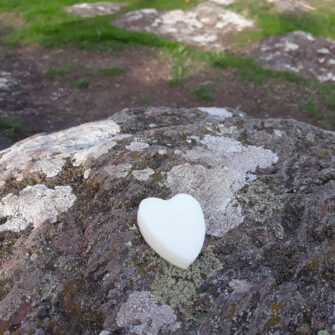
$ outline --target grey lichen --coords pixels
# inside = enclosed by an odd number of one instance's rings
[[[128,174],[132,167],[132,165],[127,163],[123,163],[125,164],[109,165],[103,169],[108,175],[111,179],[116,179],[125,178]]]
[[[151,288],[155,297],[155,302],[162,304],[169,304],[171,307],[176,308],[188,319],[198,320],[198,316],[199,312],[195,303],[198,297],[197,290],[207,278],[211,277],[215,272],[222,269],[222,265],[215,255],[211,248],[207,247],[203,251],[199,258],[186,270],[180,269],[162,260],[162,266],[156,274],[153,282]]]
[[[275,213],[280,211],[284,206],[280,195],[275,194],[266,184],[259,180],[255,180],[245,187],[245,190],[240,192],[236,195],[237,199],[244,205],[243,210],[245,214],[254,220],[261,223],[271,216]]]
[[[141,151],[149,147],[149,144],[146,143],[139,140],[135,138],[135,140],[130,143],[126,148],[127,149],[130,151]]]
[[[152,175],[156,172],[154,170],[150,168],[145,168],[147,169],[137,170],[133,170],[132,172],[132,176],[133,174],[134,178],[140,181],[147,181],[151,175]]]
[[[179,193],[186,193],[190,194],[198,200],[203,208],[206,221],[206,233],[217,237],[222,236],[230,230],[237,227],[243,222],[244,218],[241,212],[242,210],[234,194],[244,187],[250,180],[256,178],[255,172],[257,167],[266,168],[277,162],[278,158],[276,154],[267,149],[261,147],[251,146],[245,146],[240,142],[232,138],[221,136],[213,136],[207,135],[199,142],[204,146],[198,146],[184,154],[180,154],[188,162],[184,164],[175,166],[167,173],[166,185],[174,194]]]
[[[177,322],[177,318],[173,310],[170,306],[164,305],[160,306],[155,303],[153,294],[148,291],[143,291],[141,292],[134,292],[130,294],[127,301],[123,303],[117,315],[117,325],[120,327],[129,327],[130,333],[132,334],[143,335],[147,334],[154,335],[158,334],[160,330],[163,326],[168,327],[169,331],[173,332],[180,328],[179,322]]]

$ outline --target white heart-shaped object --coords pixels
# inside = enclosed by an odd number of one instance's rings
[[[164,200],[157,198],[148,198],[141,201],[138,212],[137,219],[140,230],[145,240],[150,246],[155,251],[163,258],[174,265],[183,269],[187,269],[190,264],[197,258],[203,246],[205,235],[205,222],[203,212],[198,201],[191,196],[186,194],[179,194],[168,200]]]

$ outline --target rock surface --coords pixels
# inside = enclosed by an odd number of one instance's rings
[[[210,0],[210,1],[219,5],[222,5],[227,6],[232,4],[233,2],[234,4],[234,0]]]
[[[283,12],[302,13],[307,12],[313,9],[315,9],[307,3],[303,1],[299,0],[267,0],[267,2],[275,4],[276,8],[279,12]]]
[[[3,91],[7,91],[11,88],[17,85],[18,82],[12,77],[11,73],[3,71],[0,71],[0,92]]]
[[[83,17],[90,17],[113,14],[119,11],[126,5],[125,3],[109,2],[98,2],[94,3],[81,3],[70,6],[64,8],[67,12]]]
[[[215,49],[222,50],[227,47],[227,43],[224,38],[229,34],[235,33],[245,29],[249,29],[254,26],[253,22],[236,13],[225,9],[213,3],[206,2],[186,11],[181,10],[163,11],[158,11],[155,9],[143,9],[130,12],[118,17],[112,24],[119,27],[130,30],[152,33],[162,37],[170,38],[185,43],[201,47],[207,49]]]
[[[335,226],[335,134],[292,120],[268,119],[250,119],[239,111],[215,108],[174,109],[164,108],[123,110],[108,120],[87,124],[57,133],[39,135],[25,140],[0,153],[0,216],[0,324],[0,334],[202,334],[310,334],[331,329],[335,322]],[[207,232],[204,247],[198,259],[185,271],[168,264],[154,253],[145,243],[136,225],[136,211],[141,200],[150,196],[168,198],[179,192],[191,193],[202,204],[206,218]]]
[[[308,33],[301,31],[296,31],[282,35],[274,35],[265,40],[259,45],[253,48],[251,55],[257,59],[264,66],[279,71],[293,72],[308,78],[314,78],[321,82],[335,82],[335,41],[321,37],[315,37]]]

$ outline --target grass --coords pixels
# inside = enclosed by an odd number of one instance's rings
[[[90,86],[90,82],[87,78],[83,77],[81,78],[80,78],[74,81],[72,86],[75,88],[88,88]]]
[[[124,67],[114,66],[115,67],[100,68],[98,72],[104,75],[112,76],[116,76],[122,74],[126,72],[126,69]]]
[[[51,79],[58,79],[58,78],[63,76],[67,74],[69,74],[73,72],[73,67],[70,65],[63,65],[63,66],[55,68],[52,68],[48,70],[47,76]]]
[[[303,101],[299,104],[299,108],[307,112],[313,117],[316,119],[324,118],[323,117],[323,113],[319,110],[318,105],[314,100],[313,98],[307,98],[307,99]]]
[[[20,134],[23,130],[23,126],[22,123],[13,121],[7,118],[0,118],[0,133],[6,136],[12,140],[14,142],[18,140]]]
[[[197,50],[183,45],[181,45],[177,48],[168,50],[168,57],[171,62],[173,67],[172,70],[172,78],[168,82],[170,86],[175,86],[180,84],[185,81],[187,74],[189,74],[193,67],[192,64],[197,54]]]
[[[322,93],[324,102],[325,102],[328,107],[333,109],[335,113],[335,86],[334,84],[332,85],[322,85],[320,89],[321,93]]]
[[[323,109],[319,107],[320,105],[313,97],[309,97],[301,102],[299,105],[299,108],[304,111],[305,111],[316,120],[320,121],[323,123],[327,123],[328,128],[330,128],[334,129],[335,127],[335,114]],[[329,102],[334,110],[334,100],[329,101],[326,101],[326,103],[329,107]],[[334,92],[335,94],[334,90],[332,93],[331,98],[332,100],[334,97]]]
[[[215,100],[208,86],[200,85],[194,91],[195,95],[197,96],[198,100],[206,102],[210,102]]]
[[[16,54],[14,50],[8,49],[4,51],[3,54],[4,58],[14,58],[12,57],[16,56]]]
[[[233,10],[240,13],[256,22],[258,29],[251,31],[242,31],[235,40],[238,45],[243,45],[244,43],[253,42],[275,34],[282,34],[297,30],[302,30],[310,33],[316,36],[323,36],[335,39],[335,8],[332,3],[321,0],[311,0],[307,1],[316,9],[309,12],[303,13],[280,13],[275,9],[275,5],[259,0],[239,0],[229,7]]]
[[[295,74],[287,72],[280,72],[264,68],[257,63],[252,59],[244,58],[239,56],[226,53],[219,53],[213,54],[209,53],[208,56],[210,63],[215,66],[222,68],[232,68],[236,69],[239,75],[244,79],[248,81],[260,84],[264,84],[266,82],[271,79],[279,79],[292,82],[309,85],[310,80],[301,77]]]

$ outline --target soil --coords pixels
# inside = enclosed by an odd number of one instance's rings
[[[315,95],[313,87],[307,87],[294,83],[273,80],[263,84],[257,84],[243,80],[235,70],[213,68],[201,63],[192,63],[192,69],[183,82],[174,86],[169,85],[173,68],[173,62],[158,49],[138,46],[123,50],[106,52],[81,50],[71,47],[60,49],[46,49],[36,46],[14,49],[9,49],[0,42],[0,71],[9,71],[18,84],[5,94],[0,95],[0,116],[23,122],[24,128],[21,138],[41,132],[55,131],[87,122],[106,118],[125,108],[145,106],[189,107],[206,106],[232,107],[248,113],[251,117],[269,117],[292,118],[322,126],[326,128],[330,126],[319,121],[299,108],[301,101]],[[203,102],[194,91],[201,85],[208,87],[212,100]],[[99,73],[99,69],[115,66],[123,67],[126,71],[114,76]],[[56,69],[68,66],[72,71],[56,76],[50,76],[50,69]],[[79,82],[84,78],[84,83]]]

